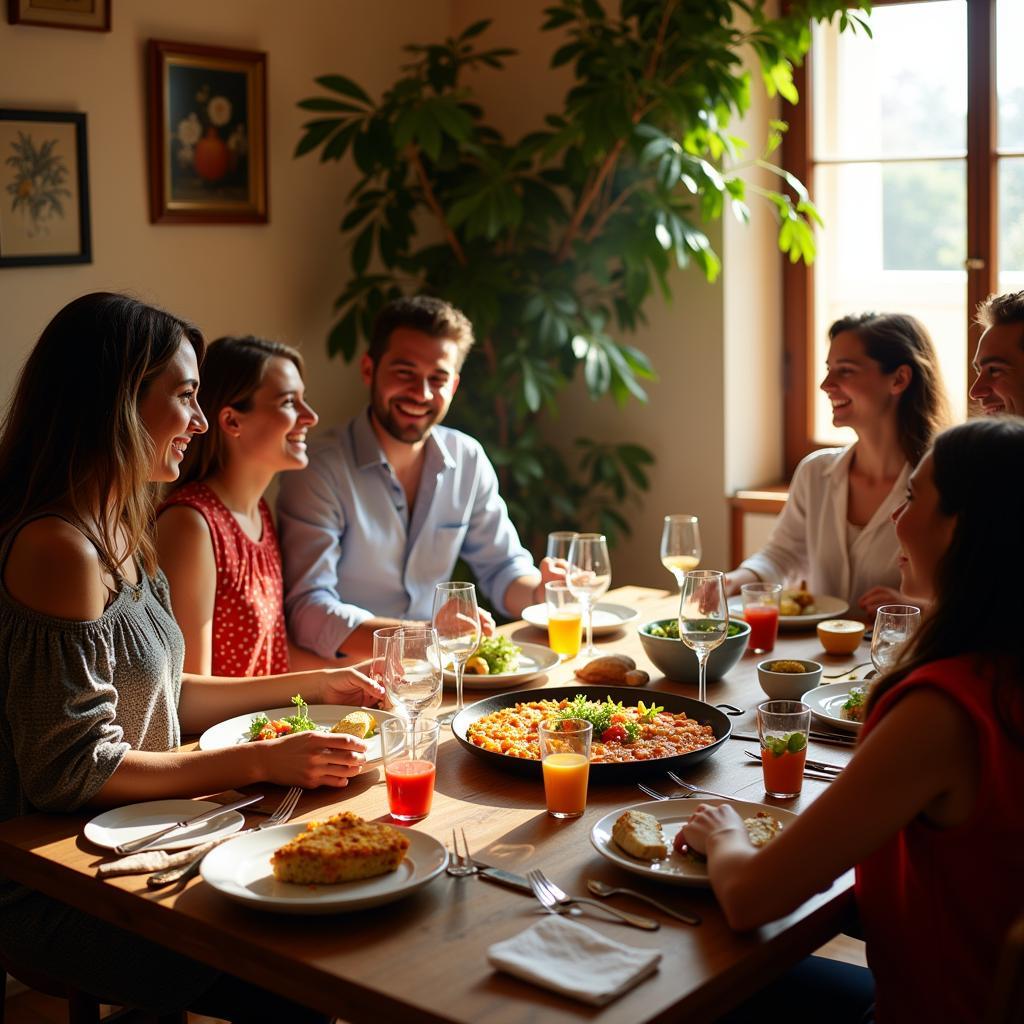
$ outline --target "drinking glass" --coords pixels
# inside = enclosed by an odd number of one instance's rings
[[[429,628],[396,627],[393,635],[388,639],[384,661],[383,686],[396,709],[414,725],[423,710],[433,705],[441,692],[443,678],[440,646],[436,630]]]
[[[430,811],[436,775],[436,758],[440,727],[438,720],[426,719],[410,722],[389,718],[381,726],[381,740],[389,809],[392,818],[401,822],[413,822],[423,819]]]
[[[679,636],[686,646],[695,651],[698,661],[698,699],[703,703],[706,698],[706,663],[711,651],[723,643],[728,633],[729,614],[724,587],[724,572],[712,570],[695,570],[685,573],[681,587],[679,617]]]
[[[777,637],[782,584],[758,582],[741,585],[741,593],[743,605],[743,616],[751,628],[748,647],[756,654],[772,652]]]
[[[564,560],[568,558],[569,551],[572,541],[578,535],[573,531],[555,531],[548,534],[547,541],[546,557],[551,558]]]
[[[920,623],[921,613],[918,607],[907,605],[886,605],[878,608],[872,634],[871,649],[871,661],[877,672],[881,673],[889,669],[895,662],[904,644],[915,631]]]
[[[581,817],[585,810],[593,725],[588,721],[576,719],[547,720],[538,725],[538,734],[547,812],[554,818],[564,819]]]
[[[800,701],[774,700],[760,704],[757,710],[757,721],[765,789],[767,796],[786,799],[798,796],[801,792],[811,714],[810,706]]]
[[[385,683],[385,674],[388,645],[392,637],[403,627],[399,626],[377,628],[373,633],[372,657],[369,674],[373,680],[383,687]]]
[[[570,546],[567,562],[566,582],[570,591],[579,601],[583,609],[586,628],[586,644],[582,653],[585,658],[594,658],[598,653],[593,644],[592,633],[593,607],[596,601],[610,587],[611,569],[605,535],[593,533],[576,534]]]
[[[433,606],[433,621],[444,663],[452,662],[456,683],[456,704],[453,710],[440,717],[440,721],[447,723],[463,710],[463,677],[465,664],[474,653],[479,645],[481,633],[475,587],[474,583],[460,582],[445,582],[436,585]]]
[[[580,651],[582,628],[582,615],[580,604],[564,582],[557,581],[545,583],[545,593],[547,610],[549,641],[550,648],[564,660],[576,656]]]
[[[702,553],[697,516],[686,514],[672,514],[664,517],[660,553],[663,566],[672,573],[681,588],[685,573],[696,569],[699,564]]]

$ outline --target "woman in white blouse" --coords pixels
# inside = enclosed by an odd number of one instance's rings
[[[727,593],[737,593],[743,583],[760,580],[778,582],[806,579],[811,593],[841,597],[870,617],[880,605],[902,600],[899,590],[898,546],[891,516],[904,500],[908,477],[938,431],[951,421],[934,345],[922,323],[904,314],[864,314],[840,319],[830,326],[826,376],[820,386],[832,403],[834,425],[851,427],[858,438],[850,447],[814,451],[799,464],[792,479],[788,501],[765,547],[726,576]]]

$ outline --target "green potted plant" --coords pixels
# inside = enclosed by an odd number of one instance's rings
[[[651,455],[639,443],[603,444],[578,437],[572,459],[542,441],[537,418],[557,413],[558,394],[580,372],[593,399],[646,400],[644,385],[655,373],[644,353],[627,343],[655,286],[668,296],[670,269],[692,265],[713,282],[721,263],[701,225],[726,213],[747,220],[749,194],[773,205],[779,220],[778,246],[792,260],[813,260],[815,210],[801,182],[770,161],[786,125],[773,120],[762,154],[750,158],[728,126],[749,107],[752,79],[740,57],[746,47],[756,54],[764,89],[796,102],[790,71],[810,45],[809,21],[838,17],[842,28],[868,28],[862,16],[843,0],[799,0],[778,17],[767,14],[765,0],[622,0],[614,15],[596,0],[559,0],[546,9],[543,30],[565,35],[551,65],[573,64],[575,80],[559,110],[547,115],[545,128],[510,142],[488,122],[465,82],[465,71],[485,67],[500,71],[513,51],[480,43],[489,21],[478,21],[442,43],[407,46],[412,60],[377,101],[351,79],[333,73],[315,79],[324,92],[298,104],[316,115],[304,128],[295,156],[318,152],[323,162],[352,157],[359,172],[340,229],[351,238],[350,262],[328,343],[330,351],[351,361],[383,301],[418,290],[442,296],[463,309],[474,323],[478,344],[467,364],[450,422],[481,439],[502,476],[503,493],[524,536],[533,541],[553,524],[579,523],[610,535],[629,530],[622,505],[646,485]],[[753,165],[777,172],[780,190],[752,186],[743,176]]]

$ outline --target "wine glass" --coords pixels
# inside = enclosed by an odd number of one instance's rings
[[[598,653],[593,644],[592,635],[593,606],[597,599],[610,587],[611,569],[605,535],[593,533],[582,533],[576,535],[571,544],[567,558],[567,571],[566,582],[570,591],[580,603],[583,609],[586,628],[586,643],[582,654],[583,658],[594,658]]]
[[[728,635],[729,614],[724,585],[724,572],[712,570],[693,570],[685,573],[681,585],[679,616],[679,634],[682,641],[695,652],[698,660],[698,699],[703,703],[706,699],[706,663],[711,651],[723,643]]]
[[[681,589],[684,575],[698,567],[702,553],[698,522],[698,516],[686,514],[672,514],[664,517],[660,553],[663,566],[672,573]]]
[[[573,540],[577,535],[574,531],[556,531],[548,533],[547,542],[546,557],[550,558],[563,560],[567,559],[570,547]]]
[[[456,683],[456,704],[454,709],[438,719],[445,723],[450,722],[463,708],[463,677],[465,665],[479,645],[481,633],[475,587],[474,583],[460,582],[445,582],[436,585],[433,606],[433,621],[444,663],[452,662]]]
[[[423,710],[433,705],[441,691],[443,678],[440,646],[437,633],[433,628],[394,627],[394,632],[386,641],[386,653],[384,657],[383,686],[393,703],[413,727]]]
[[[885,605],[878,608],[872,633],[871,650],[871,662],[878,673],[884,673],[895,663],[903,646],[920,624],[921,613],[918,607],[907,605]]]

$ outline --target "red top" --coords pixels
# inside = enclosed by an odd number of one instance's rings
[[[971,721],[977,737],[978,785],[974,808],[965,824],[948,828],[936,827],[918,816],[857,868],[857,894],[865,931],[869,964],[876,979],[876,1019],[882,1024],[897,1021],[975,1022],[981,1019],[989,1002],[999,953],[1010,926],[1024,907],[1024,748],[1014,744],[995,716],[992,691],[997,665],[974,654],[935,662],[918,669],[883,696],[862,729],[866,735],[884,713],[911,690],[927,686],[948,695]],[[1020,688],[1019,678],[1008,684]],[[864,807],[870,813],[870,797]]]
[[[212,639],[212,674],[236,677],[284,673],[288,671],[287,637],[283,609],[283,583],[281,557],[273,521],[267,504],[261,499],[259,505],[262,524],[262,538],[256,543],[244,533],[233,515],[211,488],[203,483],[191,483],[172,493],[161,507],[160,511],[173,505],[185,505],[198,511],[206,522],[211,538],[216,567],[216,584]]]

